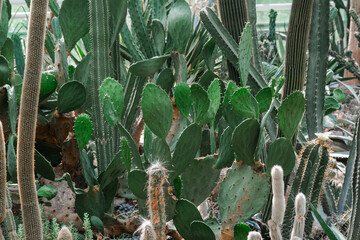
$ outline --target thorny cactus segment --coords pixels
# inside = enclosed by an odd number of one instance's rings
[[[39,96],[40,90],[42,65],[46,27],[46,19],[48,0],[32,0],[31,3],[29,25],[28,32],[25,71],[22,90],[20,107],[18,133],[17,152],[17,174],[19,189],[25,236],[25,239],[43,239],[42,223],[35,182],[34,165],[34,152],[35,148],[34,144],[37,118]]]
[[[136,230],[141,232],[140,239],[141,240],[156,240],[156,234],[154,228],[152,224],[149,220],[144,220],[143,224]]]
[[[164,166],[160,163],[154,163],[148,170],[148,174],[149,178],[148,183],[148,189],[147,193],[148,197],[148,205],[150,218],[156,234],[158,240],[166,240],[166,233],[165,235],[166,228],[166,219],[165,204],[165,200],[163,188],[165,183],[167,180],[167,171]]]
[[[302,193],[298,193],[295,199],[295,211],[296,215],[294,221],[293,229],[291,235],[291,239],[302,239],[303,237],[305,225],[306,202],[306,198],[304,194]]]
[[[272,214],[271,218],[268,223],[269,225],[270,235],[272,240],[281,240],[282,238],[281,234],[280,225],[282,225],[284,217],[285,209],[284,185],[283,176],[283,170],[281,166],[276,165],[271,169],[272,183],[273,198],[272,201]]]
[[[4,221],[4,223],[5,231],[6,231],[8,235],[10,240],[18,240],[17,229],[17,228],[12,210],[12,201],[10,195],[9,189],[7,187],[6,192],[6,217]]]
[[[0,120],[0,223],[4,221],[6,214],[6,157],[5,142],[2,123]]]
[[[253,232],[249,232],[247,239],[248,240],[262,240],[262,237],[260,233],[259,232],[251,231]]]
[[[72,234],[68,228],[66,227],[62,227],[57,237],[57,240],[73,240],[73,238]]]

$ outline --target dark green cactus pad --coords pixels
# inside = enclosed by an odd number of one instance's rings
[[[12,39],[8,38],[6,38],[6,40],[0,51],[2,56],[6,58],[8,62],[9,66],[10,69],[14,69],[14,54],[15,52],[14,47],[14,43]]]
[[[186,169],[182,175],[183,185],[183,197],[191,201],[197,206],[201,204],[210,194],[215,187],[219,179],[220,170],[212,168],[215,162],[214,156],[209,156],[199,159],[194,159]],[[206,184],[203,183],[206,182]]]
[[[269,183],[269,177],[255,173],[250,166],[233,164],[232,168],[227,172],[227,176],[220,185],[218,203],[219,201],[220,215],[222,220],[223,230],[228,231],[232,231],[235,225],[239,222],[245,222],[262,208],[267,201],[270,188]]]
[[[66,50],[71,51],[79,40],[89,32],[89,0],[79,0],[77,1],[65,0],[61,6],[59,14],[59,20],[62,32],[65,40]]]
[[[201,76],[198,82],[205,90],[208,90],[209,87],[214,80],[218,76],[212,71],[209,70],[207,71],[203,74]]]
[[[52,94],[56,89],[58,84],[55,76],[56,72],[43,72],[41,78],[40,97],[39,101],[41,101],[43,100]]]
[[[234,155],[234,151],[232,147],[232,133],[233,135],[232,129],[229,127],[225,129],[225,130],[222,134],[220,139],[219,154],[218,158],[214,166],[215,168],[220,169],[226,167],[231,167],[235,157]]]
[[[305,99],[302,93],[298,91],[296,91],[287,97],[282,103],[278,110],[278,121],[279,127],[282,132],[287,139],[291,140],[298,128],[298,126],[303,116],[305,108]]]
[[[192,124],[185,129],[182,133],[176,145],[175,150],[173,155],[172,164],[173,169],[171,169],[170,176],[170,182],[187,168],[190,163],[194,158],[200,147],[202,135],[201,134],[201,127],[196,124]]]
[[[78,145],[79,150],[81,151],[86,145],[89,141],[91,137],[93,129],[92,130],[92,125],[91,121],[90,116],[84,113],[77,117],[74,123],[74,129],[75,135]]]
[[[260,125],[256,119],[247,119],[240,124],[234,131],[232,137],[232,147],[237,156],[237,160],[245,162],[248,165],[254,165],[254,156],[258,141],[260,130]]]
[[[99,217],[95,216],[91,216],[90,221],[92,225],[93,226],[103,234],[104,234],[104,225],[102,221]]]
[[[45,178],[54,181],[55,179],[55,175],[54,170],[51,164],[41,153],[36,150],[35,151],[35,157],[34,155],[35,161],[35,172],[38,173]]]
[[[204,61],[206,65],[209,69],[209,70],[213,70],[215,65],[216,55],[215,57],[216,51],[214,51],[216,47],[216,46],[215,42],[213,38],[211,38],[204,46],[202,52],[204,60]]]
[[[234,228],[234,236],[235,240],[247,240],[248,233],[251,231],[251,228],[247,225],[244,223],[238,223],[240,224],[236,224]]]
[[[212,122],[214,120],[217,113],[219,109],[221,100],[221,93],[220,89],[219,80],[217,79],[215,79],[211,84],[208,89],[207,94],[210,101],[209,107],[205,117],[204,118],[204,123]]]
[[[188,40],[193,28],[192,25],[191,14],[192,16],[191,10],[188,3],[184,0],[180,0],[175,2],[172,6],[168,16],[168,31],[171,37],[175,44],[176,48],[180,53],[184,53]]]
[[[165,139],[171,127],[173,116],[173,108],[172,103],[165,91],[158,86],[153,84],[147,84],[144,89],[141,103],[141,107],[143,112],[144,121],[154,134],[163,139]]]
[[[104,101],[105,95],[109,96],[115,110],[115,114],[117,118],[118,121],[120,121],[123,109],[124,103],[124,96],[123,89],[120,83],[114,79],[110,78],[106,78],[102,83],[99,90],[99,94],[101,101]]]
[[[86,99],[86,90],[84,86],[84,85],[77,81],[70,81],[72,82],[65,83],[60,89],[58,93],[58,112],[61,113],[66,113],[77,109],[81,107],[84,103]]]
[[[90,217],[91,216],[96,216],[100,218],[100,219],[103,217],[104,213],[104,208],[105,204],[104,196],[102,192],[97,190],[94,188],[93,190],[85,193],[76,195],[75,204],[75,209],[80,218],[83,219],[84,215],[84,213],[88,213]]]
[[[4,56],[0,56],[0,87],[1,87],[6,84],[9,84],[9,75],[10,71],[9,64],[5,57]]]
[[[164,51],[165,46],[165,42],[166,36],[164,27],[160,21],[156,19],[155,18],[152,22],[152,27],[151,25],[152,31],[152,39],[154,43],[155,47],[156,50],[159,55],[162,55]]]
[[[105,117],[106,121],[110,126],[114,126],[118,121],[118,117],[116,113],[116,111],[114,105],[109,96],[109,95],[106,94],[102,100],[103,108],[103,113]]]
[[[182,191],[183,187],[182,180],[180,176],[179,176],[175,178],[173,182],[174,186],[174,190],[175,194],[179,200],[182,196]]]
[[[153,139],[152,144],[152,151],[151,149],[152,156],[151,161],[154,162],[160,162],[164,164],[166,169],[170,167],[171,157],[170,149],[166,141],[157,137]]]
[[[130,189],[134,194],[136,196],[139,198],[145,199],[147,198],[146,191],[147,175],[145,171],[137,169],[135,169],[130,172],[128,176],[128,184]]]
[[[239,117],[239,115],[234,112],[230,103],[232,95],[239,89],[237,85],[232,81],[229,81],[226,92],[225,93],[223,104],[223,108],[222,106],[224,118],[233,130],[234,129],[244,120],[243,118]]]
[[[97,185],[97,179],[94,171],[94,167],[92,161],[88,156],[86,150],[83,149],[80,153],[80,161],[84,177],[86,182],[89,186],[91,189],[96,183]]]
[[[259,104],[259,112],[262,113],[268,110],[270,107],[272,100],[272,89],[269,87],[265,88],[264,88],[257,93],[256,95],[256,99]]]
[[[197,240],[216,240],[215,234],[214,233],[210,227],[206,225],[203,221],[193,221],[191,224],[191,231],[192,239]]]
[[[232,109],[239,115],[244,118],[251,118],[258,119],[259,117],[259,108],[258,103],[254,97],[251,94],[247,88],[241,88],[238,90],[232,95],[231,100]]]
[[[210,104],[210,100],[209,100],[207,92],[198,84],[193,84],[191,87],[191,96],[193,100],[194,113],[195,117],[195,122],[199,124],[200,125],[202,125],[206,119],[205,117],[208,111]]]
[[[220,236],[221,230],[221,226],[215,217],[208,217],[204,222],[210,227],[216,236]]]
[[[101,190],[105,189],[108,186],[116,179],[127,170],[126,169],[123,159],[122,153],[120,150],[114,157],[106,169],[99,177],[100,186]]]
[[[176,204],[176,213],[173,219],[174,224],[177,230],[184,239],[192,239],[191,224],[194,221],[202,221],[202,218],[200,213],[194,204],[187,200],[183,199],[184,200],[178,200]]]
[[[127,141],[125,137],[122,137],[121,140],[121,144],[120,142],[121,147],[121,151],[123,160],[127,171],[130,172],[131,168],[131,150]]]
[[[192,101],[191,90],[189,86],[185,83],[179,83],[181,84],[177,84],[175,88],[175,94],[174,92],[175,97],[175,101],[176,105],[181,113],[184,117],[188,117],[192,105]]]
[[[283,168],[283,172],[284,176],[285,176],[289,175],[292,171],[295,165],[296,161],[296,155],[295,153],[291,142],[285,138],[279,138],[274,141],[270,146],[268,151],[266,163],[266,171],[269,177],[271,174],[271,170],[274,165],[279,165]]]
[[[44,197],[48,199],[49,200],[55,197],[58,191],[57,190],[54,186],[50,185],[44,185],[40,187],[37,191],[38,198],[39,197]]]
[[[156,73],[162,67],[165,62],[169,57],[169,55],[164,55],[162,56],[158,56],[148,59],[137,62],[131,65],[129,69],[130,72],[137,76],[143,77],[147,77],[152,75]]]
[[[163,89],[169,94],[171,92],[173,85],[174,87],[175,78],[173,74],[171,69],[169,68],[164,68],[166,69],[162,70],[156,79],[154,79],[154,81],[156,80],[156,84],[160,86]]]
[[[238,59],[239,65],[239,70],[241,82],[243,87],[245,87],[247,82],[248,75],[252,57],[252,31],[251,24],[247,23],[244,29],[240,39],[239,46],[239,61]]]
[[[112,46],[117,38],[119,37],[119,33],[122,27],[126,20],[127,12],[127,0],[119,0],[121,1],[115,0],[111,0],[109,1],[108,1],[110,12],[113,22],[113,28],[110,47],[111,46]]]

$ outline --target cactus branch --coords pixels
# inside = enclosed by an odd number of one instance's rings
[[[25,234],[25,239],[43,239],[41,216],[36,190],[34,168],[34,152],[35,148],[34,144],[37,118],[38,105],[40,89],[43,54],[46,26],[46,17],[48,0],[31,0],[30,15],[28,32],[25,71],[21,97],[18,132],[17,155],[17,166],[18,168],[17,175],[19,186],[19,191]]]
[[[6,157],[5,142],[2,123],[0,120],[0,223],[4,221],[6,214]]]
[[[291,235],[291,239],[298,239],[296,238],[302,239],[303,237],[305,225],[306,202],[306,199],[304,194],[300,193],[296,195],[295,202],[295,211],[296,215],[294,221],[293,229]]]

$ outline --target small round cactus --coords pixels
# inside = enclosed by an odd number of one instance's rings
[[[154,228],[152,224],[149,220],[144,220],[144,221],[140,227],[138,228],[136,232],[141,231],[140,240],[155,240],[157,239],[156,234]]]
[[[66,227],[62,227],[57,237],[57,240],[73,240],[73,238],[72,234],[68,228]]]
[[[251,232],[249,232],[247,239],[248,240],[262,240],[262,237],[260,233],[253,231]]]

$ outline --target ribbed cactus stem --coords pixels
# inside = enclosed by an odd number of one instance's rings
[[[295,211],[296,215],[294,220],[293,231],[292,229],[291,239],[302,239],[304,234],[305,223],[306,203],[306,198],[304,194],[302,193],[298,193],[295,199]]]
[[[25,71],[22,90],[20,107],[18,133],[17,152],[17,174],[19,189],[25,236],[25,239],[43,239],[42,223],[35,182],[34,165],[35,133],[36,129],[38,105],[40,89],[42,64],[43,56],[46,27],[46,19],[48,0],[31,0],[30,15],[28,32]]]
[[[0,120],[0,223],[3,222],[6,216],[6,157],[5,140],[3,130],[2,122]]]
[[[9,190],[8,191],[8,187],[6,190],[6,217],[4,222],[5,230],[6,230],[10,240],[18,240],[16,223],[15,222],[14,216],[12,210],[12,203]]]
[[[148,192],[147,190],[148,198],[148,202],[149,212],[150,218],[156,234],[158,240],[166,240],[166,233],[165,235],[166,227],[165,199],[163,188],[164,185],[167,180],[167,171],[165,167],[160,163],[154,163],[148,170],[148,174],[149,178],[148,183]]]
[[[154,228],[152,224],[149,220],[145,220],[141,226],[136,230],[141,232],[140,239],[141,240],[156,240],[156,234]]]
[[[253,231],[249,232],[247,239],[248,240],[262,240],[262,237],[260,233],[258,232]]]
[[[271,169],[272,183],[273,198],[272,201],[272,213],[271,218],[268,222],[270,233],[271,239],[274,240],[280,240],[282,239],[280,227],[282,225],[284,217],[285,209],[284,185],[283,176],[283,170],[281,166],[276,165]]]
[[[72,234],[68,228],[66,227],[62,227],[57,237],[57,240],[73,240],[73,238]]]

